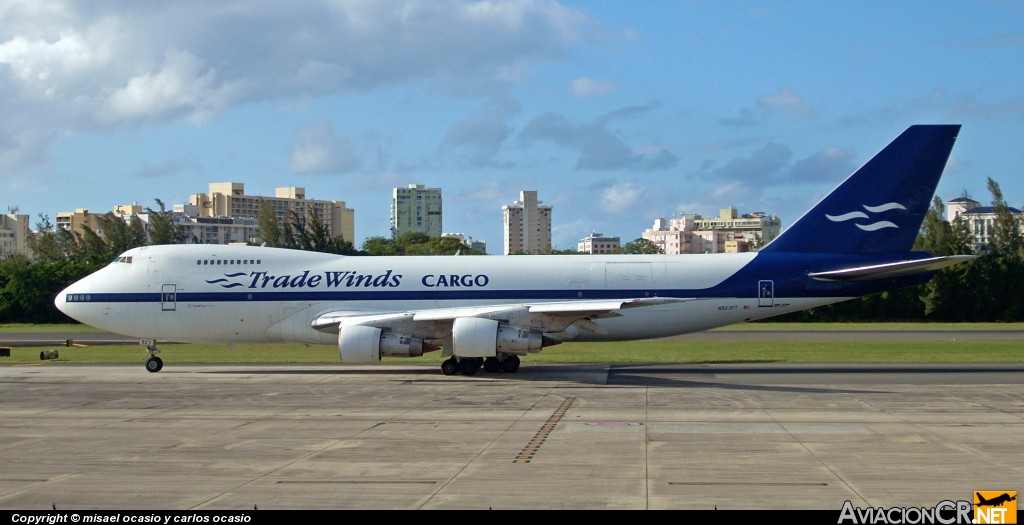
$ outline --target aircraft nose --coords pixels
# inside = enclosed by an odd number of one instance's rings
[[[54,303],[57,309],[66,315],[68,314],[66,307],[67,306],[66,295],[70,287],[65,289],[58,293],[54,299]]]
[[[54,304],[59,311],[72,318],[71,312],[69,310],[68,298],[78,283],[76,282],[59,292],[54,299]]]
[[[80,308],[74,308],[79,301],[74,300],[77,297],[86,298],[88,286],[82,285],[90,278],[88,276],[75,282],[59,292],[54,298],[54,304],[56,308],[69,317],[78,321],[82,322],[76,314],[82,313]]]

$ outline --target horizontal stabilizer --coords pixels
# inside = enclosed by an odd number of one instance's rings
[[[903,277],[934,271],[965,262],[976,257],[972,255],[949,256],[899,262],[851,268],[840,270],[824,272],[812,272],[807,275],[813,279],[825,281],[862,281]]]

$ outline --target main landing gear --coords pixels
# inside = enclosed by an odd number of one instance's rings
[[[501,353],[498,357],[479,358],[481,357],[451,357],[441,363],[441,371],[446,375],[453,375],[460,372],[464,375],[471,376],[476,374],[482,366],[485,371],[489,373],[504,372],[509,373],[513,373],[517,372],[520,366],[520,359],[518,355]]]

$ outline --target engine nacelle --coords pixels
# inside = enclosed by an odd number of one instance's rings
[[[501,324],[497,321],[489,319],[469,317],[455,319],[453,327],[453,354],[460,357],[494,357],[499,352],[523,355],[540,350],[543,345],[543,337],[541,333],[533,330]]]
[[[390,332],[385,332],[381,335],[380,346],[380,355],[391,357],[418,357],[423,355],[424,349],[423,340],[404,334],[397,334]]]
[[[505,325],[499,325],[497,337],[497,350],[501,352],[522,355],[532,352],[538,352],[544,345],[543,336],[541,332],[535,331],[528,328],[524,328]]]
[[[380,361],[381,356],[408,357],[414,357],[421,356],[423,352],[423,343],[421,339],[402,334],[394,334],[375,327],[358,325],[345,327],[339,330],[338,340],[339,354],[342,361],[348,363],[375,363]]]

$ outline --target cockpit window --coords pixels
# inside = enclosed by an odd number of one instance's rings
[[[112,263],[124,263],[131,264],[132,262],[133,257],[131,256],[119,256],[112,261]]]

